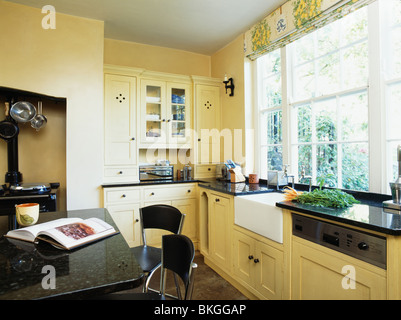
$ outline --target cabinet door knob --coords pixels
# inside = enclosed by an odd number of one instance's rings
[[[123,171],[119,171],[119,174],[123,174]]]
[[[221,199],[217,198],[216,197],[215,202],[219,202],[220,200]]]
[[[198,141],[200,142],[201,140],[199,137]]]
[[[152,193],[149,195],[153,196],[154,194],[154,192],[150,192]]]
[[[122,194],[122,198],[125,198],[127,196],[124,194]]]
[[[135,219],[135,222],[139,222],[139,219]]]
[[[171,120],[172,119],[168,119],[167,122],[170,122]]]
[[[164,122],[167,120],[165,119],[161,120]]]
[[[259,259],[254,259],[254,263],[259,263]]]
[[[134,141],[135,139],[135,137],[132,137],[131,140]]]
[[[189,193],[192,191],[190,189],[186,191]]]
[[[250,260],[254,259],[255,258],[251,255],[247,258]]]

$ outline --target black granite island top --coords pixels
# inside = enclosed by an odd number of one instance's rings
[[[143,275],[142,270],[132,254],[128,245],[120,233],[118,234],[70,251],[59,250],[46,243],[40,243],[36,244],[3,237],[0,238],[0,300],[11,299],[44,299],[48,298],[79,299],[137,287],[143,283]],[[93,217],[102,219],[117,229],[115,223],[106,209],[90,209],[88,210],[78,210],[63,212],[40,213],[39,223],[61,218],[72,217],[88,218]],[[43,266],[54,266],[55,274],[54,289],[48,288],[52,282],[45,276],[50,276],[49,271],[42,273]]]
[[[285,209],[306,214],[320,218],[322,218],[362,228],[379,232],[390,235],[401,236],[401,215],[397,213],[391,213],[386,211],[379,205],[363,204],[357,204],[345,209],[339,209],[323,207],[319,207],[287,201],[276,203],[276,206]]]

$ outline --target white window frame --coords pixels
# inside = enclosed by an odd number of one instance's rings
[[[389,164],[388,157],[391,153],[391,150],[387,150],[388,142],[386,132],[386,121],[385,88],[391,81],[385,82],[383,75],[383,55],[381,51],[383,39],[382,40],[383,31],[380,22],[384,18],[380,0],[368,5],[368,16],[369,22],[368,27],[369,73],[368,96],[369,112],[368,116],[369,130],[368,142],[369,146],[369,192],[389,194],[388,182]],[[291,73],[289,67],[289,55],[285,46],[281,51],[282,105],[282,128],[283,164],[291,164],[289,172],[296,176],[296,182],[298,182],[297,161],[297,155],[291,152],[292,146],[292,136],[297,134],[296,128],[291,127],[291,117],[295,115],[291,110],[293,104],[288,94],[292,91],[290,86],[291,82]],[[258,171],[262,178],[263,166],[260,161],[267,161],[261,158],[260,147],[260,139],[262,134],[266,134],[265,132],[261,132],[259,98],[261,88],[258,80],[257,63],[255,60],[252,64],[252,81],[255,85],[253,94],[256,98],[253,103],[255,136],[254,143],[255,156],[254,160],[256,173]],[[344,90],[336,94],[345,94],[351,90]],[[363,88],[356,88],[350,91],[359,91]],[[318,97],[314,99],[325,98],[323,97]]]

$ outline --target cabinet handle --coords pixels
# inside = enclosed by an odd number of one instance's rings
[[[208,171],[211,171],[211,168],[208,168]]]
[[[192,191],[190,189],[186,191],[189,193]]]
[[[220,200],[221,199],[217,198],[216,197],[215,202],[219,202]]]
[[[167,120],[165,119],[161,120],[164,122]]]
[[[171,120],[172,119],[168,119],[167,122],[170,122]]]
[[[125,198],[127,196],[124,194],[123,193],[122,198]]]
[[[123,174],[123,171],[119,171],[119,174]]]
[[[150,192],[152,193],[149,195],[153,196],[154,194],[154,192]]]
[[[251,255],[247,258],[250,260],[254,259],[255,258]]]
[[[135,219],[135,222],[139,222],[139,219]]]
[[[199,138],[198,141],[199,142],[202,140]]]
[[[131,140],[134,141],[135,139],[135,137],[132,137]]]
[[[259,263],[259,259],[254,259],[254,263]]]

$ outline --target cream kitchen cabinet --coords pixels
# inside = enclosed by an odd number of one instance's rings
[[[353,300],[386,299],[387,294],[386,291],[387,286],[386,281],[386,270],[380,268],[341,253],[300,238],[293,236],[292,247],[292,263],[291,267],[292,273],[292,299],[299,299],[306,300],[310,299],[329,300]],[[346,277],[351,274],[355,275],[354,285],[351,284],[350,279]]]
[[[191,88],[190,84],[157,80],[141,79],[141,146],[164,147],[172,148],[184,145],[190,147],[191,143]]]
[[[186,215],[183,228],[182,233],[188,236],[194,243],[196,248],[198,244],[198,225],[197,210],[196,183],[184,183],[175,185],[171,184],[130,187],[120,187],[104,188],[103,196],[104,198],[104,207],[108,209],[125,239],[130,246],[136,246],[141,244],[140,223],[140,219],[139,208],[146,206],[158,204],[164,204],[171,205],[177,208]],[[169,232],[154,230],[147,230],[146,235],[148,244],[156,246],[161,246],[161,236]]]
[[[195,154],[196,164],[194,173],[196,178],[200,178],[215,177],[215,170],[204,171],[208,170],[210,165],[221,162],[221,81],[217,79],[212,79],[194,78],[195,106]]]
[[[233,222],[233,204],[232,198],[224,196],[218,193],[211,193],[209,201],[209,213],[208,217],[209,227],[209,237],[208,241],[209,245],[208,256],[211,260],[223,270],[229,273],[231,270],[231,233]]]
[[[194,243],[196,248],[198,244],[197,227],[197,208],[196,189],[196,185],[191,183],[191,184],[168,185],[160,186],[153,186],[143,187],[143,192],[144,206],[159,204],[164,204],[173,206],[179,209],[185,216],[182,233],[190,238]],[[161,236],[168,233],[168,232],[157,230],[149,230],[146,235],[147,237],[147,241],[152,245],[157,246],[161,246]]]
[[[105,74],[105,93],[104,116],[104,182],[137,181],[138,177],[137,156],[138,158],[136,128],[137,121],[136,106],[136,77],[113,74]]]
[[[282,299],[283,293],[283,260],[283,252],[263,241],[259,241],[253,237],[234,229],[233,234],[233,273],[235,278],[251,292],[261,299]]]
[[[104,188],[104,207],[107,208],[118,228],[130,247],[138,246],[141,242],[140,229],[140,216],[139,212],[142,190],[138,187],[125,187],[121,188]]]

